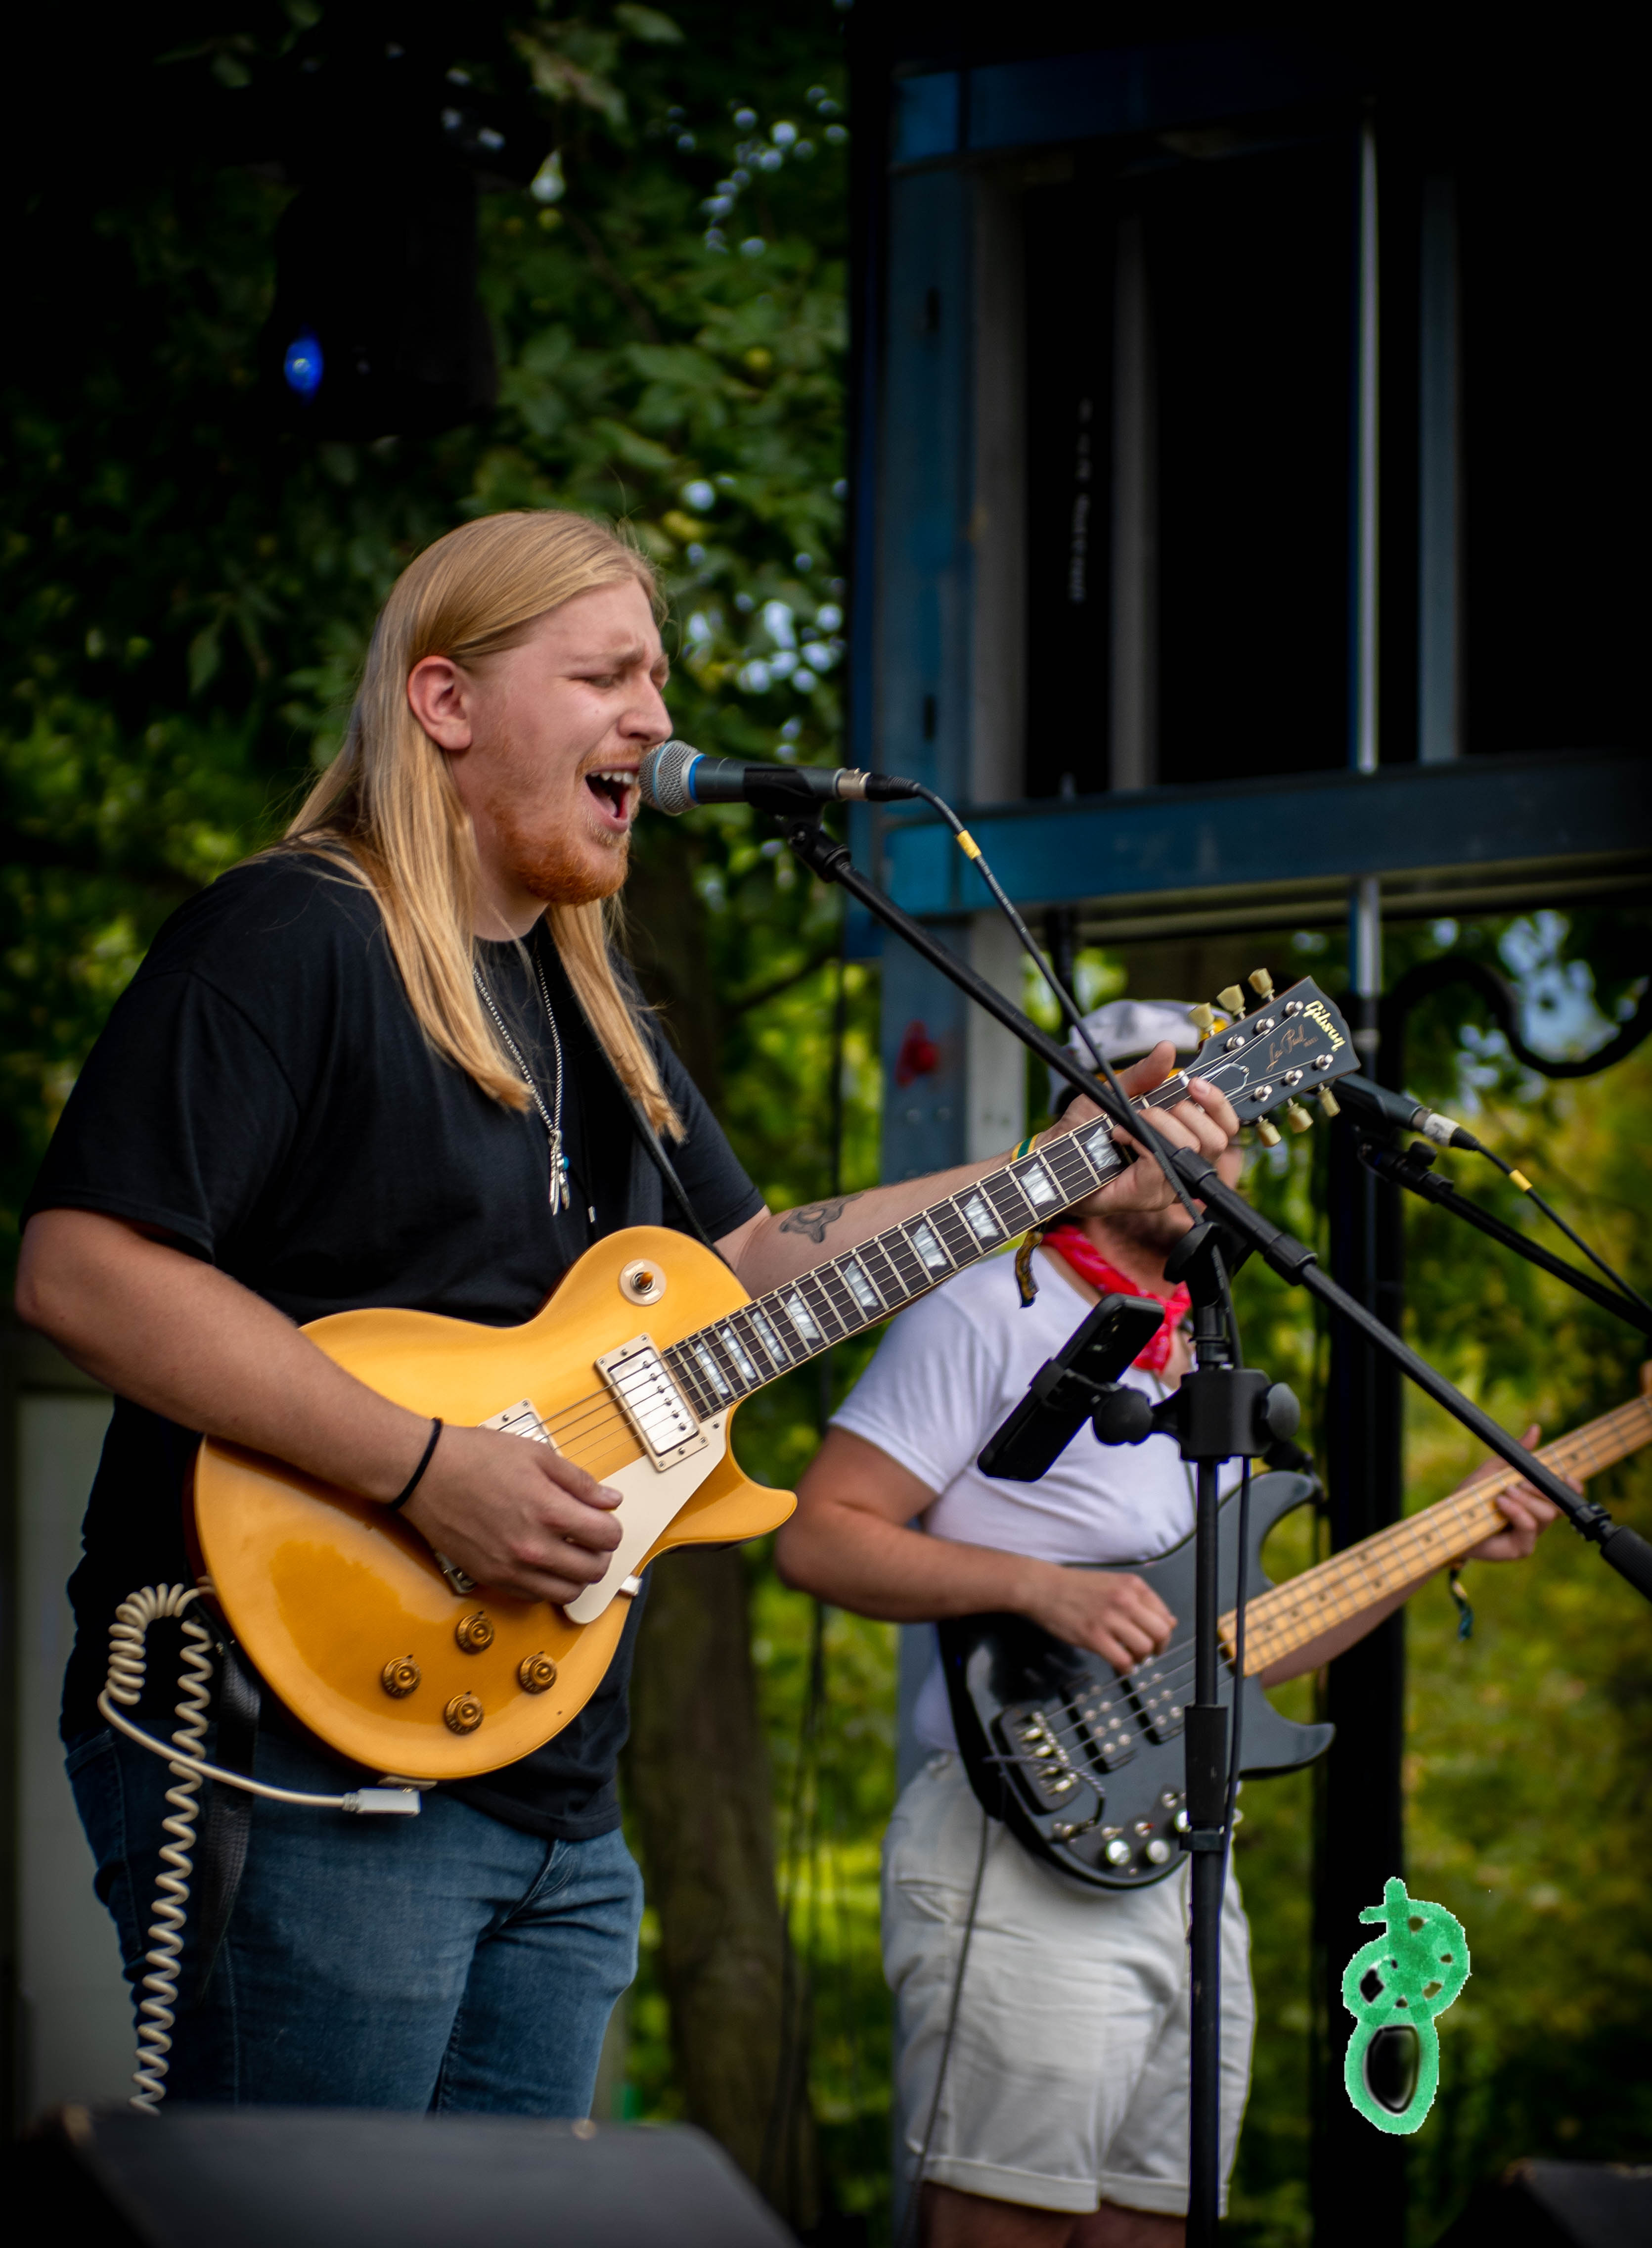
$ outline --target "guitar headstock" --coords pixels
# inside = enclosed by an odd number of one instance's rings
[[[1236,984],[1219,993],[1217,1008],[1193,1008],[1192,1019],[1208,1035],[1185,1073],[1216,1086],[1233,1106],[1241,1124],[1255,1123],[1266,1144],[1276,1144],[1280,1134],[1269,1120],[1271,1112],[1282,1107],[1293,1130],[1307,1130],[1313,1121],[1304,1099],[1316,1093],[1327,1115],[1337,1114],[1331,1084],[1359,1068],[1360,1058],[1344,1018],[1310,978],[1276,993],[1267,970],[1259,969],[1249,979],[1255,998],[1246,1013],[1246,995]]]

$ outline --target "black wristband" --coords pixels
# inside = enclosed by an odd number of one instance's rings
[[[396,1511],[403,1507],[414,1493],[425,1474],[433,1456],[444,1424],[440,1417],[433,1417],[431,1433],[420,1458],[409,1480],[397,1496],[386,1503],[389,1511]]]

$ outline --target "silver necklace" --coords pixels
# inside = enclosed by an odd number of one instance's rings
[[[561,1121],[563,1080],[563,1051],[557,1025],[540,964],[536,957],[533,963],[536,983],[550,1031],[556,1070],[552,1111],[548,1111],[536,1079],[509,1031],[477,963],[473,963],[473,975],[476,986],[505,1046],[526,1085],[548,1137],[550,1169],[549,1201],[553,1215],[570,1204],[569,1167],[563,1149]]]

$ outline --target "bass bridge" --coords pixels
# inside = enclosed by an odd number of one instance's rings
[[[1060,1703],[1022,1703],[1006,1707],[993,1722],[1000,1752],[993,1760],[1012,1775],[1034,1813],[1089,1813],[1058,1818],[1048,1830],[1051,1840],[1066,1841],[1093,1829],[1101,1820],[1106,1801],[1101,1779],[1129,1761],[1135,1752],[1135,1727],[1126,1709],[1097,1687]]]

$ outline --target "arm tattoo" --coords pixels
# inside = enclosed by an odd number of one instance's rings
[[[817,1246],[823,1244],[828,1229],[840,1218],[848,1205],[862,1198],[861,1193],[855,1193],[829,1199],[788,1211],[780,1219],[779,1230],[807,1236]]]

